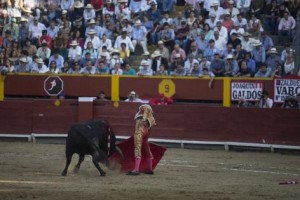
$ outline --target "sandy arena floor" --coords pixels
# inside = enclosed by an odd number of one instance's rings
[[[90,158],[86,157],[78,174],[74,174],[72,170],[77,160],[77,156],[73,157],[68,176],[64,177],[60,175],[65,163],[64,152],[64,145],[54,144],[37,144],[22,142],[0,142],[0,200],[30,199],[45,200],[76,199],[100,200],[135,199],[181,199],[210,199],[223,200],[232,199],[241,200],[247,199],[264,200],[269,199],[276,200],[291,199],[295,200],[300,199],[300,184],[290,185],[279,185],[280,181],[295,180],[300,181],[300,156],[274,153],[210,151],[196,150],[168,149],[163,159],[157,168],[154,175],[127,176],[117,171],[111,171],[105,168],[107,177],[100,177]]]

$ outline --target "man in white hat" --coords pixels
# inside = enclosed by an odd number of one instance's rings
[[[95,11],[92,5],[91,4],[87,4],[87,5],[84,10],[83,13],[83,17],[85,21],[86,24],[89,20],[94,19],[95,19],[96,15]]]
[[[232,54],[228,54],[226,57],[225,66],[224,76],[226,77],[230,77],[234,76],[238,73],[239,69],[238,63],[237,62],[234,58]]]
[[[72,47],[69,50],[68,55],[69,61],[74,62],[79,62],[82,54],[82,49],[78,44],[76,40],[73,40],[70,45]]]
[[[47,41],[43,40],[41,43],[41,47],[38,48],[36,55],[47,63],[48,59],[49,60],[51,53],[51,49],[47,47]]]
[[[153,60],[152,63],[151,68],[154,72],[158,72],[160,70],[160,66],[164,64],[165,70],[168,70],[169,66],[168,65],[168,60],[166,58],[162,57],[161,53],[158,51],[154,51],[154,52],[151,56]]]
[[[272,73],[277,67],[277,66],[282,65],[284,64],[279,55],[278,54],[277,50],[274,46],[273,48],[269,49],[267,53],[268,55],[267,60],[266,58],[266,62],[267,66],[271,68],[272,69]]]
[[[137,93],[135,91],[131,91],[129,94],[127,99],[123,101],[128,102],[134,102],[141,103],[145,103],[145,101],[139,98],[138,97]]]
[[[145,27],[143,26],[142,25],[140,20],[137,20],[134,27],[132,31],[132,43],[135,50],[136,45],[138,44],[142,46],[143,50],[144,53],[148,51],[147,48],[147,40],[146,35],[147,37],[147,31]]]
[[[205,24],[206,23],[211,27],[209,28],[214,29],[216,26],[218,21],[219,23],[219,20],[217,20],[216,15],[214,12],[213,12],[209,14],[209,18],[205,20]]]
[[[27,24],[28,20],[22,17],[20,20],[19,30],[19,34],[18,39],[20,42],[23,47],[24,45],[24,44],[28,36],[29,32],[28,26]]]
[[[121,36],[120,34],[116,39],[114,46],[114,48],[119,49],[121,48],[121,44],[124,43],[125,43],[127,47],[128,47],[130,51],[134,52],[135,48],[133,45],[132,41],[131,41],[130,37],[127,36],[127,31],[124,27],[122,30]]]
[[[93,30],[96,32],[96,36],[98,36],[100,38],[101,33],[103,28],[96,23],[95,19],[90,19],[87,23],[88,25],[85,30],[85,36],[88,37],[89,37],[89,33],[92,29]]]
[[[224,14],[229,14],[234,21],[238,20],[237,19],[237,15],[240,13],[239,10],[235,7],[234,3],[235,4],[233,0],[229,0],[228,3],[228,8],[224,10]]]
[[[262,63],[265,63],[266,59],[266,52],[264,48],[263,46],[262,48],[262,43],[258,40],[256,40],[253,44],[254,48],[251,53],[253,58],[256,63],[257,68],[261,66]]]
[[[21,57],[19,60],[19,64],[20,65],[16,66],[16,72],[21,73],[29,73],[31,70],[28,64],[29,62],[29,60],[25,57]]]
[[[157,51],[162,55],[160,56],[167,59],[168,62],[170,58],[170,53],[169,49],[164,46],[164,42],[161,40],[159,41],[158,42],[158,48],[154,51]]]
[[[144,76],[151,76],[153,75],[153,71],[150,67],[147,61],[143,61],[141,64],[140,70],[136,73],[137,75]]]
[[[142,54],[143,58],[142,57],[141,63],[145,61],[147,62],[149,66],[152,66],[152,61],[150,57],[150,53],[148,51]]]
[[[85,49],[87,48],[87,44],[90,40],[92,42],[94,50],[95,49],[99,49],[100,47],[100,40],[98,36],[95,34],[97,34],[95,30],[91,29],[88,33],[89,37],[87,38],[86,38],[84,46],[84,50]]]
[[[224,13],[224,9],[218,5],[220,4],[219,0],[215,0],[214,2],[213,0],[212,8],[209,9],[209,14],[210,14],[214,13],[216,16],[216,20],[221,20],[222,17]]]
[[[44,64],[43,60],[39,58],[38,58],[36,59],[35,60],[35,64],[34,64],[32,69],[31,72],[34,73],[38,73],[43,74],[48,72],[49,71],[48,67]]]
[[[243,37],[241,41],[241,44],[243,48],[244,49],[248,52],[251,52],[252,51],[254,47],[253,44],[255,43],[255,39],[251,37],[251,34],[247,32],[246,31],[243,35]]]
[[[118,0],[118,5],[115,9],[115,15],[118,17],[116,18],[123,19],[125,18],[129,20],[131,19],[131,11],[127,5],[128,1],[126,0]]]

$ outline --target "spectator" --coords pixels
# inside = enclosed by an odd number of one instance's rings
[[[237,107],[240,108],[247,108],[252,107],[252,104],[248,102],[247,102],[245,98],[240,98],[238,102],[238,103]]]
[[[76,62],[74,61],[78,62],[80,61],[82,53],[82,50],[80,46],[79,47],[77,41],[72,41],[71,45],[70,43],[71,48],[69,49],[68,58],[70,62]]]
[[[192,66],[190,71],[188,71],[188,75],[191,76],[197,77],[201,76],[203,72],[202,73],[202,69],[199,67],[199,63],[194,63],[193,66]]]
[[[152,63],[151,68],[155,74],[157,72],[160,70],[160,66],[163,65],[165,70],[168,70],[169,66],[168,68],[168,61],[167,59],[162,57],[161,53],[158,51],[153,51],[155,52],[151,55],[153,60]]]
[[[237,36],[238,34],[234,32],[234,33],[231,34],[229,38],[228,43],[232,44],[233,49],[237,49],[236,48],[237,45],[241,45],[241,38],[240,40]]]
[[[264,31],[261,33],[261,37],[262,36],[260,40],[262,43],[262,45],[265,49],[267,51],[274,47],[273,40],[268,34],[268,33]]]
[[[224,76],[229,77],[236,76],[237,72],[238,74],[239,69],[237,61],[234,58],[233,60],[233,56],[234,55],[230,54],[228,55],[227,55],[225,63],[225,67]]]
[[[41,47],[38,48],[36,55],[44,61],[47,66],[48,64],[48,63],[51,53],[51,49],[47,47],[47,43],[45,40],[40,43],[42,44]]]
[[[29,62],[27,58],[25,57],[23,57],[19,59],[19,64],[20,65],[16,66],[16,72],[21,73],[29,73],[31,70],[29,66],[27,65]]]
[[[215,42],[212,38],[210,41],[209,39],[209,47],[205,49],[204,54],[203,56],[206,57],[207,60],[212,61],[213,61],[214,57],[215,54],[219,54],[220,56],[219,51],[215,46]]]
[[[276,33],[277,33],[277,28],[278,18],[279,12],[276,0],[272,0],[271,5],[267,6],[267,8],[265,14],[265,26],[268,32],[270,32],[272,36],[273,35]]]
[[[283,66],[282,65],[278,65],[274,71],[272,73],[271,78],[280,78],[286,75],[284,72]]]
[[[81,74],[89,75],[91,74],[95,74],[96,72],[96,68],[93,66],[91,61],[87,61],[85,64],[85,65],[80,71]]]
[[[186,55],[185,51],[181,48],[180,47],[177,43],[175,46],[174,44],[174,50],[172,51],[171,58],[171,62],[174,62],[175,60],[175,56],[179,54],[182,60],[185,60],[186,59]]]
[[[282,65],[283,63],[276,49],[277,48],[271,48],[267,53],[268,55],[268,59],[267,57],[266,62],[267,66],[271,68],[273,72],[278,65]]]
[[[222,76],[220,77],[224,76],[225,70],[225,64],[224,60],[222,60],[220,59],[220,55],[219,53],[215,53],[214,55],[214,59],[211,63],[211,66],[210,67],[212,72],[217,76]]]
[[[100,47],[100,40],[98,36],[96,36],[96,34],[95,30],[91,30],[88,32],[89,36],[90,37],[86,38],[84,46],[84,50],[85,49],[87,48],[87,44],[90,40],[92,42],[94,50],[95,49],[99,49]]]
[[[236,6],[238,10],[239,8],[239,11],[245,15],[250,9],[251,4],[251,0],[236,0]]]
[[[83,17],[85,24],[90,20],[95,18],[96,16],[96,14],[93,6],[91,5],[93,4],[87,4],[83,12]]]
[[[156,105],[169,105],[173,103],[173,102],[172,98],[167,97],[162,93],[160,93],[158,98],[151,99],[149,102],[149,103],[151,106]]]
[[[140,76],[151,76],[153,75],[153,71],[149,65],[147,61],[142,61],[140,69],[136,74]]]
[[[132,67],[130,63],[126,63],[125,66],[124,70],[123,71],[123,75],[136,75],[136,70],[133,68]]]
[[[168,70],[167,72],[166,68],[164,64],[160,64],[159,69],[156,71],[154,75],[159,76],[168,76]]]
[[[99,60],[98,65],[96,67],[96,72],[94,73],[99,74],[109,74],[109,68],[107,64],[104,64],[106,63],[102,60]]]
[[[72,68],[71,67],[68,62],[69,61],[64,61],[63,65],[64,66],[60,68],[60,73],[68,74],[72,74],[73,72]],[[74,63],[74,69],[76,65],[79,65],[79,63],[77,62]]]
[[[292,42],[293,38],[293,33],[295,29],[296,25],[296,23],[295,19],[291,16],[290,15],[288,11],[284,12],[284,17],[280,19],[278,27],[279,43],[282,44],[285,37],[286,38],[288,39],[288,42]]]
[[[262,92],[261,97],[259,101],[256,104],[257,107],[262,108],[272,108],[273,104],[273,100],[270,98],[269,97],[269,93],[265,90],[263,91]]]
[[[106,97],[105,92],[104,91],[100,91],[98,94],[97,99],[100,101],[109,101]]]
[[[237,16],[240,12],[240,10],[235,7],[234,6],[234,2],[233,0],[229,0],[228,3],[229,8],[228,6],[228,8],[224,10],[224,14],[229,14],[233,20],[237,20]]]
[[[282,106],[282,108],[299,108],[297,97],[296,95],[296,97],[292,96],[288,96],[288,98],[287,96]]]
[[[250,77],[252,76],[252,72],[249,68],[248,69],[247,62],[246,60],[242,60],[240,65],[241,65],[239,70],[235,75],[235,77]]]
[[[294,50],[290,50],[287,57],[286,61],[284,63],[284,72],[286,75],[290,75],[294,73],[293,72],[295,67],[295,55],[294,57],[295,52]]]
[[[130,37],[127,36],[127,31],[126,29],[122,29],[121,35],[117,37],[115,43],[114,42],[114,47],[115,49],[119,49],[121,48],[121,44],[124,43],[125,43],[128,48],[129,48],[133,53],[135,49],[131,40]]]
[[[174,43],[175,45],[174,39],[175,41],[175,33],[173,29],[172,28],[171,29],[169,24],[165,23],[164,26],[163,30],[161,30],[160,36],[160,40],[162,40],[162,41],[167,48],[172,49],[173,49]]]
[[[113,69],[111,70],[111,74],[114,75],[123,75],[123,69],[122,71],[120,63],[115,63]]]
[[[186,68],[184,68],[184,64],[182,62],[178,62],[176,67],[175,70],[170,72],[170,75],[175,76],[187,76],[188,74],[188,72]]]
[[[137,93],[135,91],[131,91],[129,95],[128,94],[128,98],[124,101],[127,102],[135,102],[140,103],[144,103],[147,102],[139,98],[138,97]]]
[[[247,52],[246,50],[242,49],[242,47],[239,43],[236,47],[235,51],[233,55],[234,55],[234,59],[238,62],[236,63],[239,63],[243,60],[245,59],[245,55]]]
[[[36,73],[43,74],[48,72],[49,71],[48,67],[44,64],[43,60],[39,58],[36,58],[35,61],[36,64],[34,65],[31,71],[32,73]]]
[[[256,63],[256,67],[261,67],[259,66],[263,63],[265,63],[266,59],[266,55],[264,47],[260,46],[263,44],[258,40],[256,40],[253,44],[254,48],[251,53],[252,54],[252,58],[254,59]]]
[[[160,11],[158,10],[156,5],[157,5],[156,1],[152,0],[150,3],[150,7],[151,6],[147,11],[147,15],[149,16],[150,21],[153,21],[154,25],[157,21],[158,22],[161,20]],[[131,9],[132,12],[136,12],[135,11]],[[131,1],[131,5],[133,2],[134,1]]]
[[[55,61],[52,61],[50,64],[49,71],[46,73],[53,74],[58,74],[60,70],[59,69],[57,66]]]
[[[194,55],[192,54],[190,54],[184,64],[184,67],[186,70],[188,74],[192,69],[195,63],[199,64],[199,61],[195,59]]]
[[[270,77],[272,73],[272,69],[270,67],[266,67],[268,66],[264,63],[261,64],[259,69],[255,75],[255,77],[260,78],[265,78]]]
[[[42,30],[45,30],[46,28],[44,24],[40,23],[38,17],[34,17],[33,23],[31,24],[29,24],[29,36],[28,36],[31,40],[33,44],[37,44],[38,42],[38,38],[42,36]]]
[[[249,52],[248,51],[245,55],[245,60],[247,64],[248,69],[250,70],[252,74],[255,74],[256,72],[256,64],[255,59],[254,61],[251,57],[251,53]]]
[[[286,43],[284,46],[284,49],[281,53],[281,59],[284,63],[285,62],[287,58],[290,51],[291,49],[292,51],[290,43]]]

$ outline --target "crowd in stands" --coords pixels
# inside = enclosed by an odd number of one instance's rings
[[[0,3],[0,24],[1,28],[0,41],[0,67],[2,74],[11,73],[48,73],[87,74],[108,74],[149,76],[153,75],[227,77],[278,77],[295,74],[295,50],[291,48],[295,38],[296,19],[299,14],[300,6],[300,0],[186,0],[183,11],[175,11],[176,0],[50,0],[7,0]],[[142,59],[139,66],[133,66],[131,56],[136,55],[138,46],[142,47]],[[284,50],[279,53],[272,39],[271,35],[278,35],[278,45],[284,45]],[[152,53],[147,49],[152,46]]]

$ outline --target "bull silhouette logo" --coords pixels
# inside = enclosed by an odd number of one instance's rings
[[[58,96],[63,90],[63,80],[58,76],[50,76],[46,78],[44,82],[44,89],[46,93],[50,96]]]

